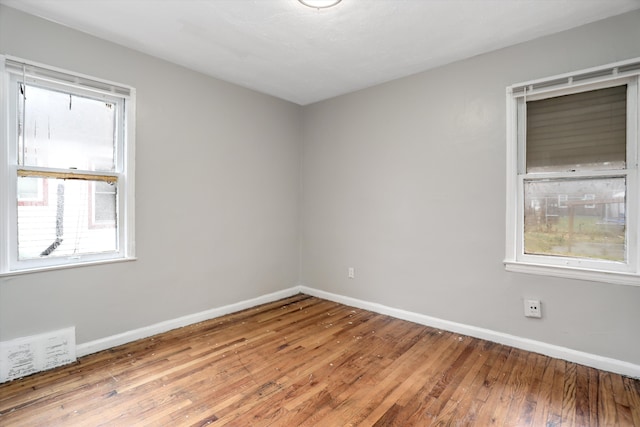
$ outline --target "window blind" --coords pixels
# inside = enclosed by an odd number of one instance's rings
[[[5,58],[5,66],[8,71],[15,74],[28,76],[54,82],[70,84],[76,87],[81,87],[96,92],[126,97],[131,95],[131,88],[113,83],[89,78],[78,74],[71,74],[65,71],[39,66],[31,63],[23,62],[8,58]]]
[[[526,164],[528,172],[583,170],[588,169],[621,169],[625,167],[626,153],[627,85],[590,91],[535,101],[527,101]]]

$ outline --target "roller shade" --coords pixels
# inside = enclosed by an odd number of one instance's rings
[[[627,85],[612,87],[535,101],[527,101],[526,138],[526,160],[527,172],[540,172],[597,169],[624,169],[626,162]]]

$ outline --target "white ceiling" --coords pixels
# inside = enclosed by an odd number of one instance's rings
[[[640,8],[640,0],[344,0],[332,9],[311,9],[293,0],[0,0],[2,4],[42,17],[239,85],[304,105],[374,85],[472,56]]]

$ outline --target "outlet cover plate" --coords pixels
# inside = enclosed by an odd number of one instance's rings
[[[526,317],[537,318],[542,318],[541,311],[541,302],[538,300],[528,299],[524,299],[524,314]]]

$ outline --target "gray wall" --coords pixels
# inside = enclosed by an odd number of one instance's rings
[[[298,214],[300,110],[296,105],[234,86],[46,21],[0,6],[0,52],[131,85],[137,88],[136,195],[136,223],[137,261],[0,278],[0,341],[75,325],[78,344],[186,315],[252,298],[297,285],[299,254]]]
[[[303,116],[302,267],[301,280],[307,286],[401,309],[640,364],[640,287],[624,286],[511,273],[504,270],[506,144],[505,139],[505,88],[511,84],[640,56],[640,12],[634,12],[488,54],[306,107]],[[544,318],[540,320],[524,318],[522,298],[541,298]],[[347,267],[356,268],[356,279],[347,280]]]

